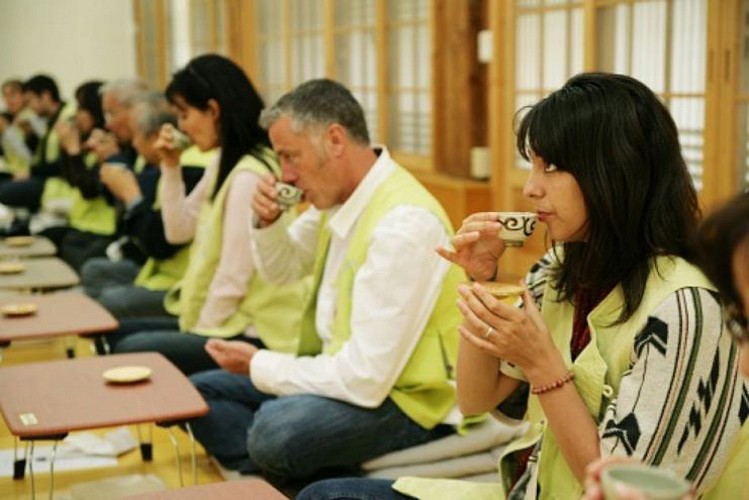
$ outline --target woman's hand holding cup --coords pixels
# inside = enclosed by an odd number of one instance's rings
[[[504,242],[497,237],[502,225],[498,222],[496,212],[483,212],[473,214],[464,220],[462,225],[451,239],[452,248],[436,248],[437,253],[447,260],[463,268],[472,279],[480,281],[490,281],[496,277],[498,260],[506,248]]]
[[[190,142],[186,135],[179,131],[172,125],[167,123],[161,126],[158,137],[154,145],[158,152],[161,158],[161,164],[166,167],[173,168],[179,166],[181,153],[188,146]]]

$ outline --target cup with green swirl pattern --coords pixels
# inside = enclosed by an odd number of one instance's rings
[[[282,182],[276,182],[275,186],[277,193],[277,201],[283,210],[287,210],[302,201],[303,191],[295,186],[293,185]]]

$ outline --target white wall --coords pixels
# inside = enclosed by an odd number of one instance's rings
[[[131,0],[0,0],[0,82],[10,78],[26,79],[37,73],[45,73],[55,78],[65,99],[70,98],[77,85],[89,79],[109,80],[120,77],[136,77],[135,31]]]

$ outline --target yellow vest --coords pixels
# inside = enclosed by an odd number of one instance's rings
[[[18,154],[18,151],[13,147],[11,135],[15,135],[19,141],[23,142],[25,138],[23,133],[16,125],[9,125],[9,128],[2,137],[3,155],[5,162],[7,173],[14,175],[26,172],[28,172],[30,165],[30,158]]]
[[[442,422],[455,403],[455,391],[450,381],[453,377],[452,369],[457,358],[457,328],[462,318],[456,306],[458,285],[464,280],[462,272],[456,267],[451,265],[443,282],[441,292],[419,341],[389,395],[395,404],[414,421],[425,428],[431,428]],[[335,314],[331,328],[332,340],[323,352],[334,355],[351,336],[350,326],[352,303],[352,290],[357,271],[366,259],[372,232],[384,215],[397,205],[411,205],[425,208],[439,218],[452,235],[452,227],[443,209],[434,197],[405,170],[399,167],[378,188],[358,221],[336,283],[337,293]],[[320,222],[320,233],[313,273],[313,294],[308,302],[303,318],[299,355],[313,355],[322,352],[322,345],[315,327],[316,302],[330,239],[327,220],[324,216]]]
[[[198,217],[196,234],[192,245],[188,267],[182,280],[170,289],[165,299],[165,307],[171,313],[179,316],[180,329],[205,336],[226,337],[241,334],[251,323],[259,337],[270,350],[281,352],[294,352],[297,347],[301,309],[307,290],[306,281],[281,286],[267,284],[255,272],[249,280],[246,294],[235,312],[219,327],[204,329],[195,328],[220,258],[223,229],[224,207],[231,180],[238,172],[247,171],[263,174],[268,173],[268,168],[252,156],[247,155],[242,158],[226,179],[213,201],[207,195]],[[279,170],[271,151],[266,151],[265,157],[276,174]],[[208,183],[206,193],[211,193],[216,177]]]
[[[46,178],[41,200],[42,207],[46,207],[54,200],[68,200],[70,204],[70,210],[68,214],[68,223],[70,227],[78,230],[107,236],[115,233],[116,227],[116,210],[101,196],[91,199],[85,199],[77,188],[71,185],[64,179],[57,177]],[[90,170],[96,163],[96,156],[92,153],[88,153],[84,158],[84,163]]]
[[[136,158],[136,159],[132,167],[133,172],[137,175],[138,174],[142,173],[147,165],[147,163],[145,159],[142,155],[139,154]],[[182,156],[179,160],[181,161]]]
[[[623,301],[621,287],[615,288],[588,316],[591,340],[573,364],[570,358],[569,347],[573,321],[574,309],[569,303],[556,301],[557,292],[547,283],[541,312],[557,346],[575,375],[574,384],[594,419],[600,421],[608,399],[618,393],[620,381],[624,372],[629,369],[630,355],[638,328],[661,302],[680,288],[695,287],[714,289],[700,271],[684,260],[659,257],[656,262],[661,273],[651,271],[642,301],[634,315],[623,324],[611,325],[618,317]],[[438,485],[427,479],[403,478],[396,483],[396,490],[421,498],[448,499],[460,498],[503,499],[511,477],[509,457],[512,452],[532,446],[543,436],[542,448],[537,469],[542,498],[569,499],[580,499],[584,490],[567,465],[552,432],[547,432],[544,415],[537,396],[530,396],[526,418],[530,423],[528,433],[507,445],[500,460],[500,475],[504,485],[481,485],[455,481],[442,481]],[[709,485],[703,498],[738,498],[749,488],[749,426],[745,423],[741,430],[724,469],[715,485]]]
[[[182,278],[189,262],[190,244],[186,244],[173,255],[164,259],[148,258],[134,281],[135,285],[156,291],[168,290]],[[204,154],[196,146],[192,146],[183,152],[180,158],[180,164],[204,168],[211,160],[216,153],[215,149]],[[159,187],[162,179],[159,177],[156,198],[153,204],[153,210],[160,210]]]

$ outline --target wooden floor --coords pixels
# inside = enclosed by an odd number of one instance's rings
[[[143,474],[154,474],[170,489],[179,487],[179,476],[172,445],[167,430],[153,426],[153,462],[142,462],[138,449],[131,451],[119,457],[118,466],[77,471],[56,471],[54,488],[55,498],[68,498],[68,488],[76,484],[121,476]],[[14,344],[2,351],[3,357],[0,366],[54,360],[65,359],[65,338],[24,344]],[[22,480],[14,480],[10,478],[0,478],[0,500],[29,499],[31,494],[31,483],[28,476]],[[215,467],[211,464],[201,447],[197,445],[198,484],[206,484],[222,480]],[[182,430],[174,429],[173,433],[179,445],[185,482],[188,485],[192,484],[189,438]],[[49,498],[49,474],[44,472],[36,474],[35,486],[37,498]],[[71,337],[67,341],[74,345],[78,357],[92,356],[90,341]],[[14,439],[0,417],[0,449],[13,449]],[[148,426],[143,425],[140,430],[147,436]],[[131,431],[137,439],[137,429],[132,425]],[[52,444],[50,442],[39,442],[40,446]],[[102,433],[112,429],[106,429],[95,433]]]

